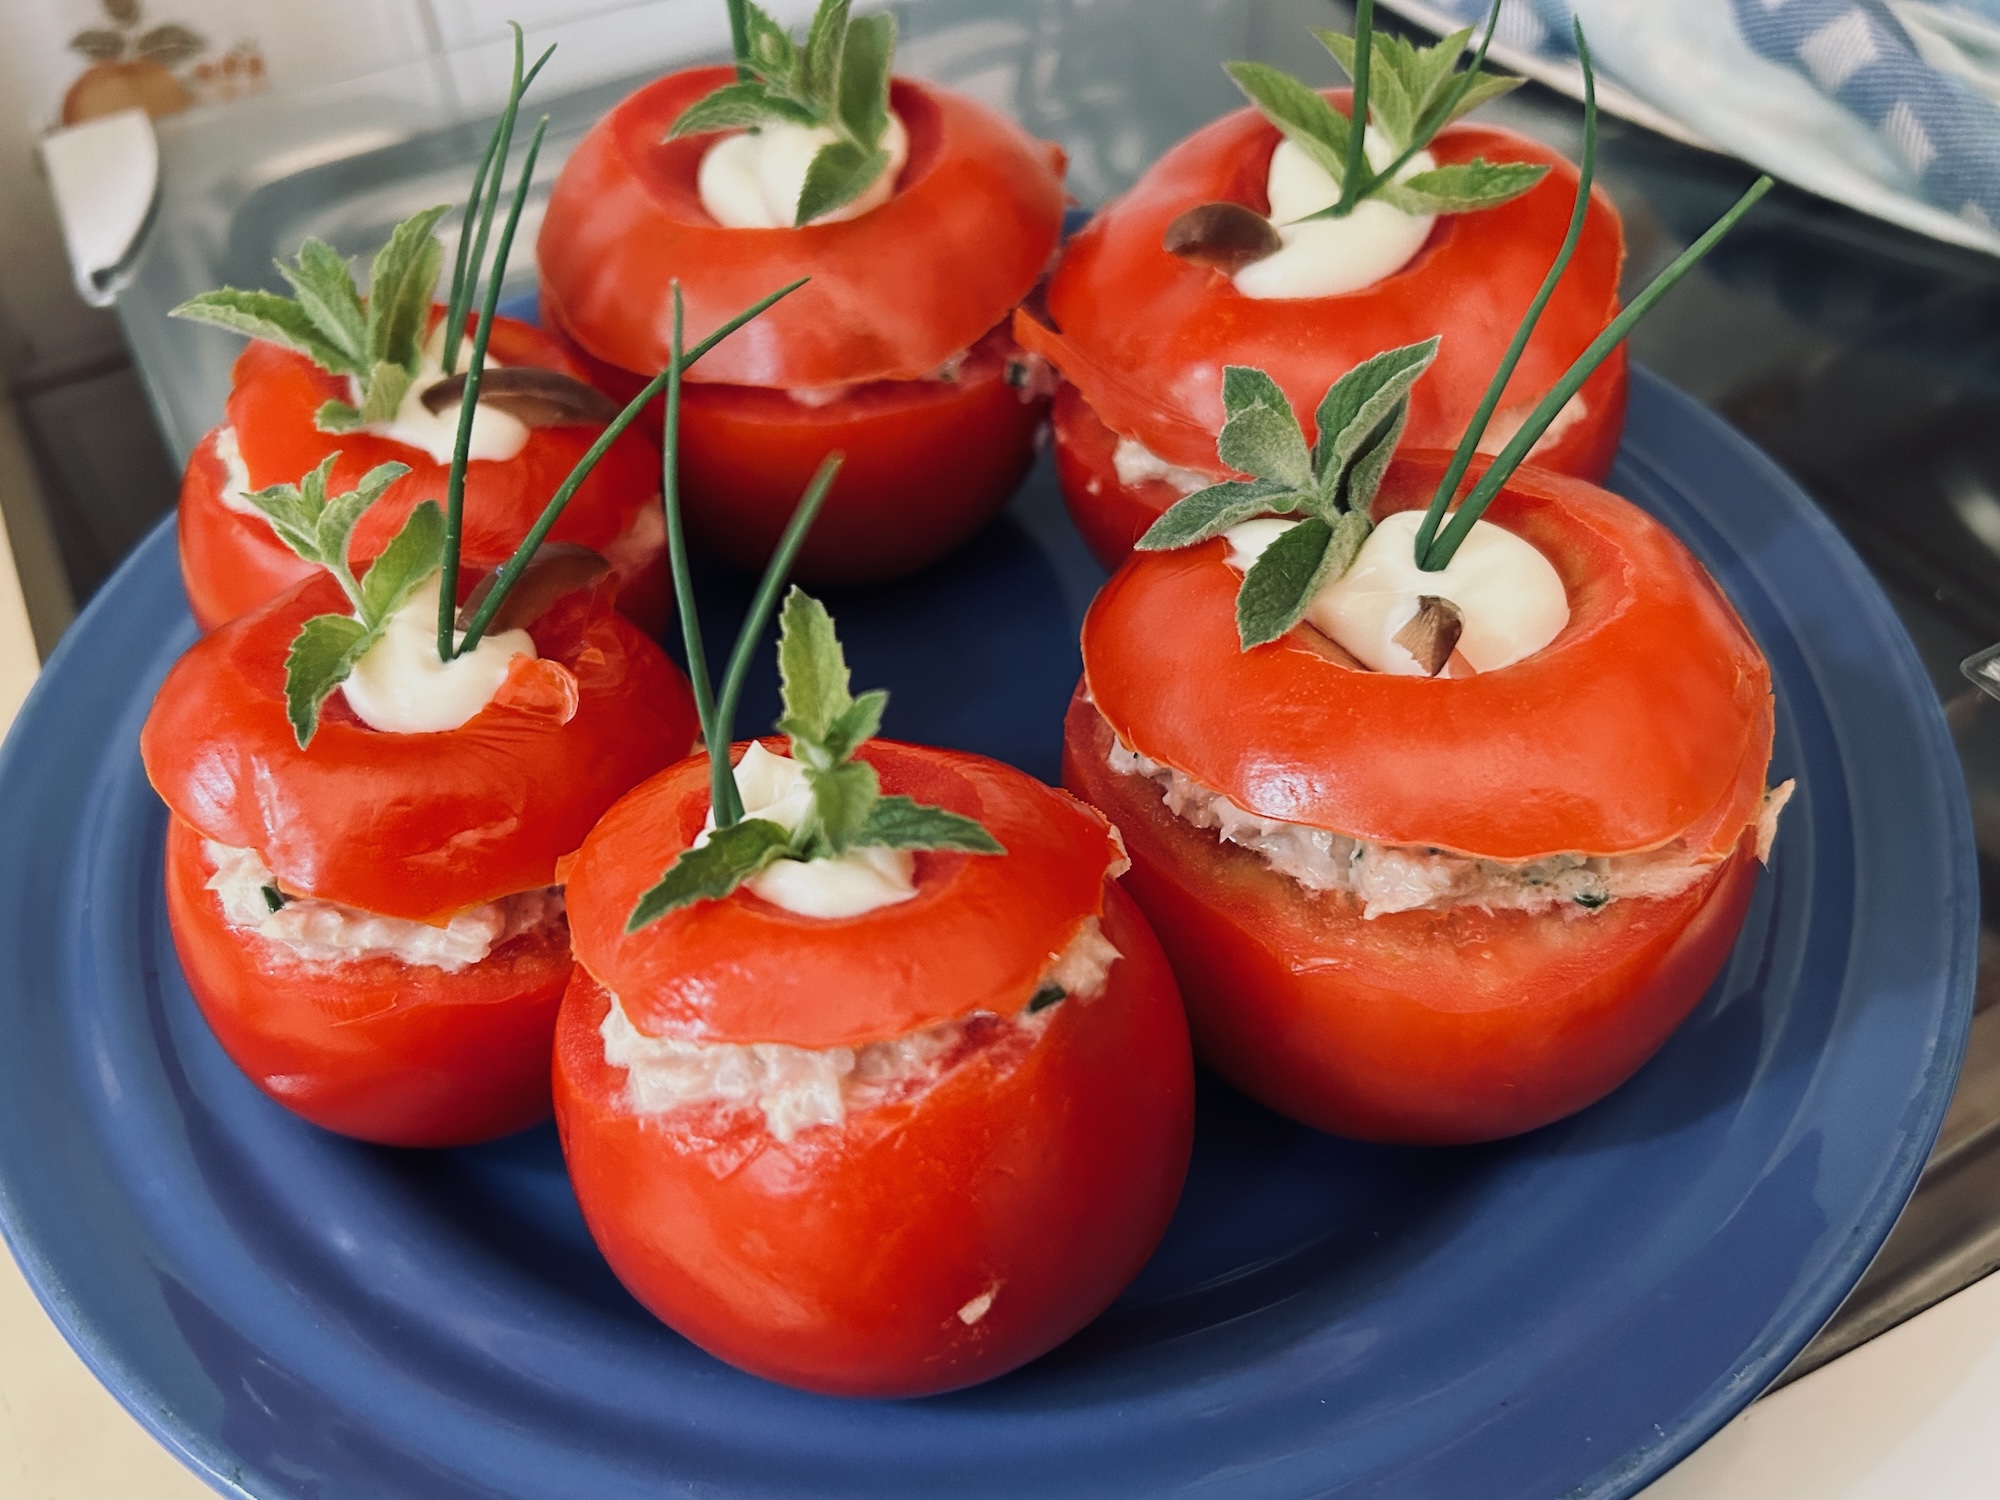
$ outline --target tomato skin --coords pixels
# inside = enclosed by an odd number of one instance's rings
[[[1554,565],[1569,592],[1571,621],[1548,647],[1506,668],[1465,678],[1425,679],[1359,671],[1314,648],[1309,630],[1242,652],[1233,613],[1240,576],[1227,566],[1221,539],[1177,552],[1137,554],[1104,586],[1085,619],[1084,672],[1096,705],[1125,744],[1266,817],[1324,827],[1374,842],[1432,847],[1495,860],[1523,861],[1563,852],[1621,855],[1684,840],[1695,857],[1722,857],[1759,810],[1774,736],[1769,666],[1713,582],[1670,532],[1633,505],[1584,482],[1523,466],[1497,496],[1486,517],[1534,542]],[[1390,467],[1374,508],[1377,517],[1427,504],[1448,459],[1443,453],[1402,453]]]
[[[455,973],[383,957],[341,963],[301,962],[278,945],[227,925],[218,898],[204,886],[211,871],[198,830],[174,816],[166,840],[166,892],[170,929],[192,994],[225,1051],[266,1095],[323,1129],[388,1146],[439,1147],[469,1144],[513,1133],[547,1118],[551,1107],[548,1068],[557,1011],[573,967],[563,922],[509,939],[480,963]]]
[[[1437,360],[1412,392],[1407,442],[1427,447],[1455,447],[1531,297],[1555,259],[1574,205],[1577,170],[1548,148],[1511,132],[1463,122],[1446,128],[1430,147],[1441,164],[1485,159],[1548,163],[1548,177],[1524,195],[1491,210],[1440,217],[1426,245],[1404,269],[1366,289],[1330,298],[1260,300],[1243,297],[1221,273],[1169,254],[1161,245],[1165,230],[1182,212],[1208,201],[1229,201],[1267,211],[1266,174],[1279,134],[1257,111],[1244,108],[1181,141],[1069,242],[1048,287],[1049,327],[1018,314],[1015,333],[1024,346],[1056,363],[1113,432],[1138,439],[1162,460],[1222,477],[1214,446],[1224,418],[1219,386],[1226,363],[1262,368],[1285,390],[1306,429],[1333,379],[1377,352],[1443,333]],[[1526,411],[1615,315],[1624,250],[1621,222],[1608,199],[1594,189],[1583,237],[1508,386],[1500,410]],[[1597,479],[1608,467],[1624,417],[1624,355],[1621,347],[1583,390],[1586,407],[1571,436],[1542,455],[1543,463]],[[1327,98],[1345,111],[1347,91],[1327,91]]]
[[[339,452],[330,491],[349,489],[376,464],[395,460],[410,467],[357,525],[350,554],[358,572],[378,554],[422,499],[445,500],[449,468],[421,449],[371,433],[326,434],[312,420],[322,403],[349,399],[348,380],[322,370],[305,355],[262,341],[251,341],[236,362],[224,421],[234,429],[252,489],[298,481],[330,454]],[[209,433],[197,447],[185,471],[177,525],[183,576],[196,621],[205,631],[260,605],[319,570],[283,545],[262,518],[231,509],[222,501],[227,476]],[[659,494],[659,453],[647,435],[629,430],[613,445],[572,499],[550,536],[612,554],[619,561],[622,608],[653,634],[664,625],[671,600],[661,527],[646,528]],[[464,556],[468,567],[493,568],[504,562],[601,429],[581,424],[531,428],[522,451],[510,460],[474,460],[467,467]],[[588,380],[588,374],[557,342],[526,323],[496,318],[489,347],[495,360],[510,366],[540,366]]]
[[[746,571],[762,568],[818,467],[830,451],[844,455],[843,467],[793,568],[804,583],[862,584],[906,575],[948,554],[1000,512],[1032,462],[1034,435],[1049,402],[1009,383],[1008,364],[1018,353],[1003,333],[976,344],[955,381],[882,381],[849,388],[821,404],[807,406],[781,390],[709,383],[684,386],[679,445],[682,506],[690,533],[700,545]],[[593,379],[620,400],[628,400],[645,384],[639,376],[593,360]]]
[[[699,833],[709,808],[708,759],[699,752],[636,788],[604,815],[566,869],[573,942],[579,961],[625,1001],[633,1023],[646,1033],[740,1043],[774,1040],[811,1048],[861,1044],[982,1009],[1005,1015],[1020,1008],[1049,961],[1064,949],[1104,900],[1102,873],[1121,859],[1115,833],[1097,811],[997,761],[938,748],[871,739],[857,756],[877,769],[883,790],[977,819],[1008,851],[1002,857],[922,850],[916,854],[916,897],[856,918],[834,921],[794,915],[743,891],[672,912],[635,933],[625,932],[627,915]],[[783,739],[767,739],[766,747],[785,754]]]
[[[795,229],[724,229],[701,208],[695,173],[714,135],[668,140],[670,126],[684,109],[733,77],[729,67],[706,67],[675,73],[642,87],[611,110],[580,141],[555,184],[537,246],[544,302],[578,343],[613,365],[649,376],[665,368],[671,351],[671,282],[682,281],[690,344],[787,282],[809,275],[812,281],[716,348],[689,372],[689,381],[787,388],[926,378],[998,324],[1041,276],[1056,246],[1064,207],[1061,152],[967,97],[904,78],[892,81],[890,102],[911,135],[910,157],[891,200],[854,220]]]
[[[814,1127],[781,1144],[740,1114],[731,1125],[694,1109],[687,1128],[633,1115],[623,1102],[624,1071],[606,1065],[598,1029],[609,1008],[607,994],[581,965],[562,1008],[555,1060],[556,1111],[566,1159],[588,1226],[620,1279],[655,1314],[708,1352],[763,1377],[825,1394],[897,1398],[954,1389],[997,1376],[1052,1348],[1098,1314],[1138,1272],[1164,1232],[1178,1198],[1193,1141],[1192,1075],[1185,1028],[1164,956],[1127,896],[1105,880],[1103,928],[1122,953],[1101,995],[1059,1003],[1046,1031],[1010,1068],[999,1050],[978,1054],[913,1101],[853,1113],[839,1126]],[[991,1291],[991,1306],[970,1324],[960,1314]]]
[[[1619,899],[1593,913],[1401,912],[1364,920],[1358,901],[1341,893],[1312,894],[1253,854],[1173,816],[1150,781],[1114,773],[1106,762],[1113,736],[1101,716],[1079,695],[1066,720],[1064,783],[1116,819],[1134,861],[1126,884],[1158,932],[1180,983],[1200,1057],[1239,1088],[1281,1113],[1316,1128],[1360,1139],[1434,1145],[1497,1139],[1550,1123],[1595,1102],[1634,1074],[1696,1006],[1725,963],[1744,918],[1758,871],[1750,832],[1708,878],[1673,898]]]
[[[672,661],[613,610],[608,590],[574,594],[550,607],[530,628],[541,658],[518,658],[497,698],[459,729],[433,734],[380,734],[359,721],[338,692],[327,700],[313,744],[300,750],[285,713],[284,659],[303,620],[318,613],[347,613],[345,596],[330,575],[320,573],[199,641],[168,672],[141,734],[148,779],[178,816],[221,844],[258,850],[285,890],[409,920],[436,922],[504,895],[556,884],[556,861],[576,848],[605,809],[627,789],[684,754],[698,732],[692,692]]]

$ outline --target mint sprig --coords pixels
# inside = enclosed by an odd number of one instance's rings
[[[354,609],[352,615],[324,614],[306,620],[287,655],[287,715],[302,750],[314,739],[324,701],[349,676],[355,664],[380,637],[391,615],[442,566],[445,542],[444,517],[434,501],[420,503],[368,570],[357,579],[349,560],[352,533],[361,516],[409,468],[393,461],[371,469],[351,491],[329,497],[326,487],[339,453],[330,455],[297,485],[274,486],[245,496],[269,521],[275,533],[301,558],[325,567],[340,584]]]
[[[1140,551],[1171,550],[1203,542],[1257,516],[1303,515],[1302,521],[1270,545],[1246,574],[1237,597],[1238,633],[1244,650],[1279,638],[1296,625],[1321,586],[1345,573],[1373,528],[1368,512],[1407,422],[1409,391],[1434,359],[1441,340],[1435,338],[1385,352],[1350,370],[1329,388],[1316,411],[1317,439],[1309,449],[1291,404],[1274,381],[1260,369],[1225,367],[1222,392],[1226,419],[1216,447],[1222,462],[1253,477],[1247,481],[1228,481],[1191,494],[1164,513],[1135,544]]]
[[[851,18],[849,0],[820,0],[802,45],[752,0],[731,0],[732,31],[736,33],[738,78],[690,105],[673,123],[669,138],[782,123],[832,129],[836,136],[813,157],[802,189],[794,222],[798,228],[853,201],[879,178],[891,159],[882,144],[889,122],[889,84],[896,34],[896,20],[886,13]]]
[[[1306,218],[1345,217],[1359,203],[1372,197],[1413,215],[1469,212],[1498,206],[1530,190],[1549,170],[1540,164],[1474,161],[1438,166],[1398,181],[1397,174],[1449,124],[1472,109],[1519,86],[1522,80],[1484,73],[1482,67],[1498,11],[1497,0],[1487,21],[1485,38],[1465,71],[1457,67],[1474,30],[1467,27],[1426,48],[1373,30],[1372,0],[1361,0],[1354,37],[1315,27],[1314,34],[1355,82],[1352,116],[1340,114],[1311,87],[1273,67],[1251,62],[1230,62],[1224,69],[1261,113],[1330,175],[1341,190],[1336,202]],[[1371,169],[1363,147],[1369,128],[1380,130],[1398,153],[1380,172]]]
[[[197,295],[173,309],[170,314],[273,342],[304,354],[329,373],[352,376],[360,387],[358,404],[328,400],[314,416],[323,431],[343,433],[393,416],[419,369],[432,295],[442,262],[442,248],[432,232],[447,206],[426,209],[398,225],[371,265],[369,297],[362,299],[348,261],[321,240],[307,239],[293,263],[275,263],[294,295],[225,287]]]
[[[830,617],[820,604],[793,586],[780,617],[779,663],[783,712],[778,723],[814,794],[812,811],[790,832],[769,819],[745,819],[730,757],[736,711],[748,670],[790,569],[841,467],[842,455],[829,454],[806,489],[768,563],[731,651],[719,695],[712,686],[688,561],[679,490],[678,437],[684,368],[701,350],[682,358],[684,303],[677,280],[672,285],[671,358],[665,373],[662,490],[669,559],[692,686],[709,763],[712,831],[701,849],[684,851],[627,916],[626,932],[635,932],[682,906],[726,896],[778,858],[806,860],[835,857],[855,847],[962,850],[976,854],[1005,852],[977,822],[902,796],[883,796],[873,767],[853,756],[878,731],[888,695],[880,689],[853,696],[848,668]]]
[[[978,821],[901,796],[882,796],[874,767],[852,757],[877,730],[889,695],[880,689],[852,696],[849,670],[831,618],[824,606],[794,585],[781,611],[778,651],[783,707],[777,728],[787,735],[793,758],[804,767],[813,807],[792,832],[767,819],[722,820],[701,847],[686,850],[634,907],[625,929],[632,933],[680,907],[724,897],[780,858],[807,861],[834,858],[855,848],[878,847],[908,850],[949,850],[991,855],[1006,851]]]

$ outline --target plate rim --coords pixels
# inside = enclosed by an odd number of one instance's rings
[[[1763,485],[1791,496],[1793,517],[1809,527],[1838,568],[1848,597],[1862,606],[1893,654],[1899,688],[1920,687],[1922,746],[1954,797],[1946,811],[1949,847],[1939,857],[1955,878],[1947,925],[1956,938],[1936,983],[1949,989],[1945,1026],[1906,1114],[1901,1138],[1881,1174],[1889,1190],[1878,1192],[1812,1284],[1812,1293],[1793,1296],[1794,1314],[1764,1332],[1668,1430],[1611,1461],[1564,1495],[1566,1500],[1602,1500],[1632,1495],[1684,1458],[1758,1396],[1836,1311],[1885,1241],[1914,1190],[1950,1102],[1965,1047],[1980,932],[1976,855],[1962,769],[1927,671],[1881,586],[1825,513],[1765,452],[1690,395],[1636,362],[1632,366],[1633,393],[1697,429]],[[229,1455],[177,1417],[118,1349],[119,1333],[89,1320],[70,1294],[63,1270],[47,1257],[21,1213],[14,1185],[0,1173],[0,1233],[42,1308],[94,1376],[151,1436],[219,1493],[255,1499],[230,1473]],[[24,701],[0,752],[0,798],[4,798],[32,754],[27,733],[70,689],[71,658],[83,656],[135,573],[162,566],[154,554],[173,548],[172,513],[119,565],[59,643]],[[1627,431],[1619,456],[1661,475],[1671,472]]]

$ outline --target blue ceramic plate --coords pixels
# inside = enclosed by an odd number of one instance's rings
[[[1776,775],[1801,782],[1734,959],[1703,1007],[1636,1079],[1592,1111],[1522,1139],[1472,1150],[1358,1147],[1302,1130],[1205,1081],[1195,1162],[1181,1211],[1155,1260],[1111,1312],[1038,1364],[974,1391],[911,1403],[843,1403],[769,1386],[710,1360],[655,1322],[622,1292],[584,1235],[549,1129],[476,1150],[413,1154],[358,1146],[308,1128],[260,1096],[217,1050],[184,989],[165,927],[158,874],[165,814],[142,778],[135,741],[155,684],[191,636],[166,528],[151,537],[74,627],[22,715],[0,771],[0,1206],[13,1250],[67,1337],[137,1418],[226,1494],[415,1500],[778,1496],[1478,1496],[1485,1500],[1628,1495],[1709,1434],[1778,1373],[1854,1283],[1911,1190],[1948,1100],[1969,1015],[1976,926],[1973,851],[1959,773],[1929,685],[1884,598],[1822,517],[1765,459],[1684,396],[1639,372],[1616,487],[1664,517],[1714,571],[1772,658],[1779,703]],[[1060,515],[1046,465],[1011,513],[950,564],[886,592],[831,598],[862,684],[892,686],[891,733],[995,754],[1052,777],[1081,611],[1098,576]],[[706,591],[719,616],[745,592],[742,579],[711,577]],[[746,724],[776,708],[768,678]]]

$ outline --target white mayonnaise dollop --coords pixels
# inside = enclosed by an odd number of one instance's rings
[[[1491,671],[1521,660],[1550,643],[1569,620],[1566,590],[1552,565],[1535,546],[1492,522],[1477,521],[1445,569],[1430,573],[1417,568],[1413,544],[1422,513],[1408,510],[1387,517],[1372,531],[1349,570],[1317,592],[1304,617],[1371,670],[1401,675],[1428,675],[1410,652],[1392,639],[1417,614],[1420,596],[1444,597],[1459,609],[1463,628],[1455,650],[1475,671]],[[1262,517],[1226,531],[1230,565],[1245,573],[1267,547],[1298,521]]]
[[[833,127],[774,122],[718,139],[705,153],[698,169],[697,188],[703,207],[724,228],[767,229],[794,227],[800,197],[810,164],[821,148],[839,138]],[[908,135],[900,120],[892,111],[881,144],[889,154],[889,164],[857,198],[816,218],[812,223],[833,223],[857,218],[889,200],[908,157]]]
[[[1288,138],[1273,151],[1268,178],[1270,218],[1284,244],[1280,251],[1240,268],[1232,282],[1243,296],[1260,299],[1289,299],[1334,296],[1363,289],[1395,273],[1412,260],[1428,238],[1435,215],[1410,215],[1374,197],[1362,200],[1344,217],[1294,222],[1338,202],[1341,190],[1328,172]],[[1374,170],[1385,168],[1399,151],[1379,130],[1369,129],[1362,147]],[[1437,165],[1429,152],[1419,152],[1396,174],[1398,182]]]
[[[914,854],[905,850],[869,847],[851,849],[836,858],[807,861],[778,859],[745,883],[748,889],[767,902],[800,915],[822,918],[847,918],[914,897]],[[753,741],[733,771],[746,819],[765,819],[795,832],[812,808],[812,794],[802,765]],[[696,846],[704,844],[713,825],[713,811]]]
[[[435,414],[423,404],[423,394],[442,380],[442,324],[425,350],[422,363],[391,422],[369,424],[369,432],[421,449],[438,463],[449,464],[454,455],[459,417],[459,403],[453,402]],[[469,441],[469,460],[504,461],[514,458],[526,444],[529,429],[521,419],[483,400],[475,409]],[[459,360],[461,371],[470,363],[470,334],[461,341]],[[484,364],[487,370],[503,367],[489,352]],[[359,388],[350,377],[351,401],[359,402]]]
[[[434,574],[391,615],[380,639],[360,658],[341,687],[351,708],[362,720],[377,731],[412,734],[445,731],[461,727],[491,702],[504,680],[513,657],[538,654],[527,630],[506,630],[484,635],[473,650],[445,663],[440,660],[436,641],[440,578]]]

